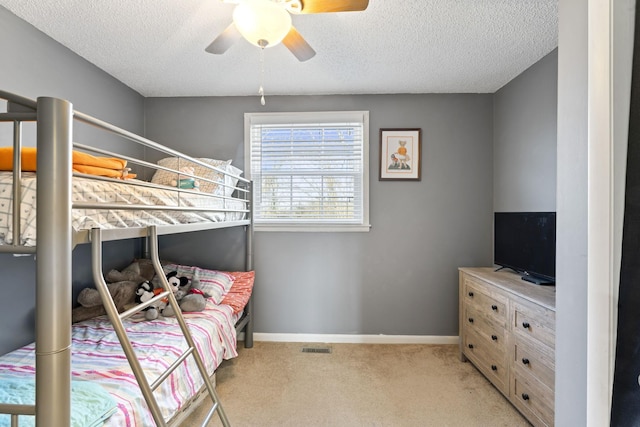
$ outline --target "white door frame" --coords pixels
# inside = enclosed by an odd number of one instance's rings
[[[624,206],[624,196],[633,38],[635,0],[589,0],[588,47],[589,54],[588,65],[588,242],[587,387],[587,426],[598,426],[609,425],[610,417],[616,343],[618,291],[620,268]]]

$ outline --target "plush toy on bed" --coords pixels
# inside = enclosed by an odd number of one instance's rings
[[[212,296],[203,291],[200,287],[200,283],[198,279],[193,279],[190,283],[190,288],[185,289],[186,295],[184,295],[180,301],[180,306],[183,312],[194,312],[203,311],[206,306],[206,300]]]
[[[173,293],[180,305],[185,293],[184,289],[187,289],[189,285],[189,279],[186,277],[178,277],[178,271],[171,271],[165,276]],[[173,308],[169,303],[168,298],[164,298],[156,305],[145,308],[145,319],[150,320],[155,320],[161,315],[166,317],[175,316],[175,312]],[[162,292],[164,288],[159,285],[155,286],[152,282],[147,281],[139,284],[136,291],[136,303],[145,302]],[[154,280],[157,282],[157,278]]]
[[[114,270],[109,271],[105,277],[107,283],[107,287],[114,301],[118,312],[122,312],[135,304],[136,292],[138,285],[142,282],[153,279],[154,273],[153,266],[149,260],[136,260],[122,271]],[[77,298],[79,305],[72,310],[72,321],[73,323],[106,314],[102,300],[97,289],[93,288],[84,288],[80,292]]]
[[[181,288],[182,288],[188,285],[189,279],[186,277],[178,277],[178,271],[170,271],[166,276],[168,282],[176,299],[179,297]],[[173,307],[168,303],[168,300],[163,300],[163,302],[159,308],[159,311],[161,315],[166,317],[175,315]]]
[[[209,296],[199,288],[199,281],[196,279],[189,281],[185,284],[181,284],[179,290],[175,295],[182,312],[199,312],[204,310],[206,306],[206,300]],[[176,316],[171,306],[167,306],[163,312],[163,316]]]
[[[183,177],[182,175],[178,175],[178,179],[174,179],[171,181],[171,185],[182,189],[190,189],[197,190],[199,186],[199,181],[192,177],[188,176]],[[180,172],[191,175],[195,175],[195,171],[193,167],[180,167]]]
[[[157,293],[156,291],[160,291],[160,288],[156,289],[155,290],[153,284],[149,281],[144,281],[137,286],[136,291],[135,302],[139,304],[146,302],[153,298]],[[148,320],[155,320],[158,316],[158,312],[157,307],[153,306],[149,306],[144,309],[145,313],[145,318]]]

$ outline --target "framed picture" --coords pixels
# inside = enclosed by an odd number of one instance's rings
[[[380,128],[380,171],[379,180],[421,180],[421,128],[409,129],[400,129]]]

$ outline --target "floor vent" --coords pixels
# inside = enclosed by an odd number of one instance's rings
[[[331,348],[327,347],[303,347],[302,350],[303,353],[321,353],[326,354],[331,353]]]

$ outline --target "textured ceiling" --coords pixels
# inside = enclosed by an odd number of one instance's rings
[[[557,46],[557,0],[371,0],[367,11],[293,16],[293,24],[318,54],[310,60],[301,64],[282,44],[264,50],[264,87],[267,95],[422,93],[493,93]],[[1,5],[144,96],[217,96],[256,95],[260,82],[260,49],[241,39],[223,55],[208,54],[203,49],[230,24],[234,5],[215,0],[0,0]]]

